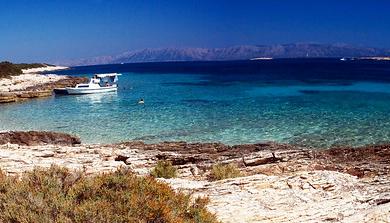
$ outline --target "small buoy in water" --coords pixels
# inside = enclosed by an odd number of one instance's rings
[[[142,97],[138,102],[138,104],[144,104],[144,99]]]

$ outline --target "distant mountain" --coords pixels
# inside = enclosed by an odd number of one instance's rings
[[[293,44],[263,45],[246,45],[223,48],[170,48],[146,49],[134,51],[130,51],[114,56],[105,56],[71,61],[65,64],[70,66],[81,65],[108,64],[123,63],[150,62],[179,61],[207,61],[230,60],[242,60],[262,57],[283,58],[316,57],[354,57],[377,56],[390,56],[390,50],[377,48],[360,47],[343,44],[324,44],[302,43],[295,43]]]

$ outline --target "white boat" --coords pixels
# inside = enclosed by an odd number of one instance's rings
[[[79,84],[78,84],[74,87],[58,88],[53,90],[57,94],[67,94],[71,95],[88,94],[100,93],[117,91],[118,86],[117,81],[118,83],[118,77],[122,74],[114,73],[108,73],[104,74],[96,74],[90,79],[89,83]]]

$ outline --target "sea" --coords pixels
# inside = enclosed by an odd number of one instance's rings
[[[120,64],[73,67],[68,70],[53,72],[62,75],[85,76],[91,77],[95,73],[117,72],[123,74],[119,78],[118,92],[75,96],[58,96],[0,105],[0,131],[13,130],[39,130],[63,132],[79,136],[84,143],[111,143],[134,140],[139,140],[151,143],[166,141],[207,142],[219,142],[231,145],[257,143],[272,141],[316,148],[325,148],[337,146],[360,146],[368,144],[390,143],[390,61],[363,60],[317,59],[304,58],[300,59],[286,59],[207,62],[171,62]],[[140,98],[144,98],[145,104],[137,104]]]

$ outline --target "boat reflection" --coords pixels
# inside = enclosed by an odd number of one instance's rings
[[[118,95],[116,91],[114,92],[110,92],[95,94],[89,94],[79,95],[73,96],[78,102],[83,103],[97,104],[100,103],[109,103],[118,100]]]

